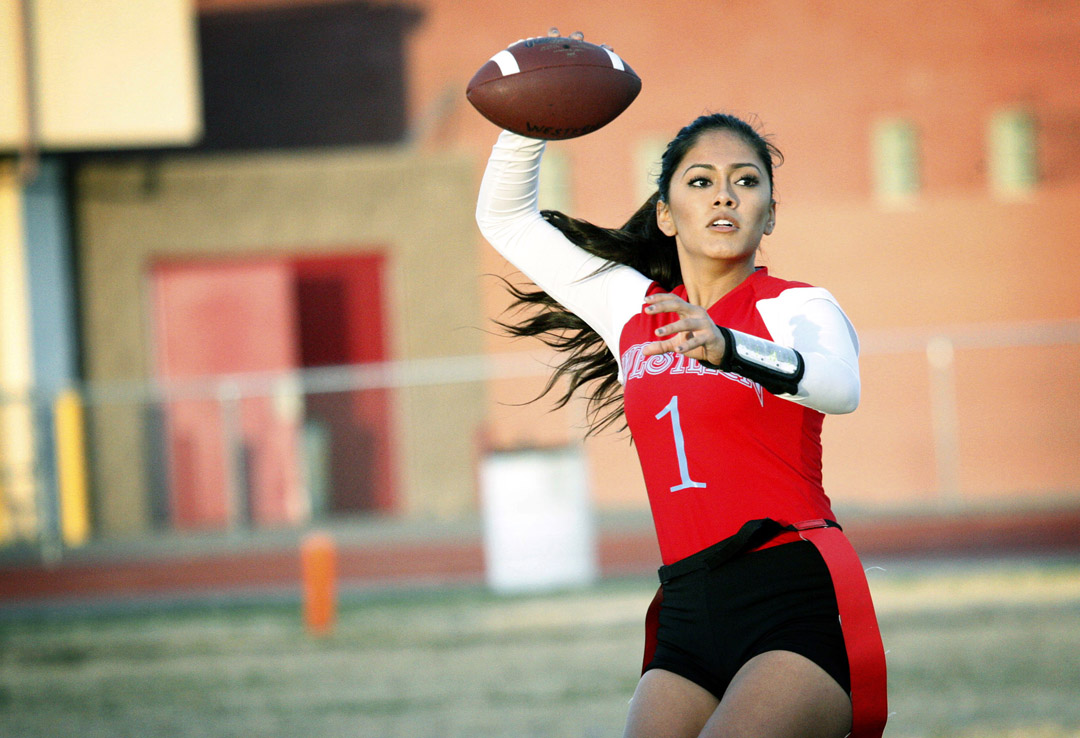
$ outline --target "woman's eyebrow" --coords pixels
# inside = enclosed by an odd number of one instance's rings
[[[684,175],[692,169],[697,168],[701,168],[713,171],[717,169],[714,165],[706,163],[695,163],[688,166],[684,171]],[[741,163],[735,163],[729,167],[733,170],[745,167],[751,167],[760,172],[761,168],[756,164],[752,162],[745,162]]]
[[[697,168],[701,168],[713,171],[717,170],[714,165],[702,163],[696,163],[688,166],[684,169],[684,175],[692,169]]]

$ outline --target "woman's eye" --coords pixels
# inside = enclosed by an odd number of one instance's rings
[[[737,184],[749,187],[754,187],[760,184],[760,179],[755,175],[744,175],[736,180],[736,184]]]
[[[688,182],[690,187],[700,188],[707,187],[712,183],[708,178],[702,177],[695,177]]]

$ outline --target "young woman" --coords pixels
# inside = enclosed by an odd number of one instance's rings
[[[541,289],[535,293],[511,288],[520,302],[537,308],[508,330],[515,335],[536,335],[567,354],[548,387],[565,377],[569,386],[560,403],[580,389],[588,392],[594,431],[625,416],[641,462],[662,556],[661,587],[649,615],[644,669],[629,711],[625,736],[745,736],[749,737],[879,735],[884,722],[884,665],[877,628],[861,568],[839,530],[821,483],[821,430],[823,414],[853,412],[860,398],[857,334],[833,297],[824,289],[776,278],[754,263],[762,239],[774,229],[773,166],[780,153],[746,122],[728,115],[708,115],[691,122],[670,142],[662,158],[657,192],[620,229],[606,229],[537,208],[537,176],[544,143],[503,131],[494,147],[481,186],[476,219],[486,239]]]

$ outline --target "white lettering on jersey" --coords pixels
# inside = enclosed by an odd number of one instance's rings
[[[651,375],[657,375],[662,374],[670,370],[674,362],[674,357],[672,353],[665,353],[665,354],[650,356],[645,361],[645,371]]]
[[[763,389],[761,385],[739,375],[706,367],[695,359],[671,352],[659,355],[645,356],[642,349],[649,343],[641,343],[630,346],[622,355],[621,364],[624,369],[627,383],[633,380],[642,378],[646,373],[650,375],[671,374],[719,375],[729,380],[734,381],[754,391],[759,401],[759,405],[763,406]]]

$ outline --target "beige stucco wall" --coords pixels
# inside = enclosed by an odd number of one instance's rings
[[[32,351],[29,332],[26,260],[26,244],[23,233],[21,182],[17,162],[0,158],[0,543],[32,537],[38,524],[34,474],[35,460],[33,413],[27,396],[32,384]]]
[[[32,144],[51,150],[185,144],[196,141],[202,130],[195,6],[193,0],[37,0],[32,3],[8,2],[0,4],[0,125],[0,150],[14,150]],[[32,117],[25,107],[33,103]]]
[[[482,350],[474,210],[475,163],[450,154],[420,157],[405,149],[368,149],[311,153],[149,158],[95,162],[84,166],[77,179],[77,214],[81,245],[81,293],[87,379],[95,384],[149,379],[152,371],[152,327],[149,319],[148,270],[154,258],[169,257],[336,253],[380,249],[387,257],[387,328],[393,360],[476,354]],[[480,382],[396,392],[394,405],[399,499],[405,514],[447,516],[475,508],[474,442],[484,403]],[[135,531],[147,526],[149,515],[143,454],[145,433],[140,405],[116,404],[91,414],[97,522],[104,534]]]

